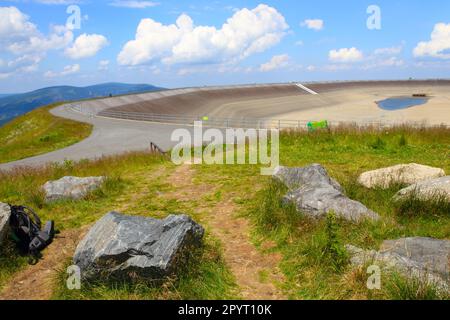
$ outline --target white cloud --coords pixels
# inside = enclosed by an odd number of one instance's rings
[[[375,61],[371,63],[367,64],[363,66],[362,67],[363,70],[367,70],[376,68],[395,67],[400,67],[404,65],[404,61],[403,60],[398,58],[399,57],[391,57],[384,59]]]
[[[48,35],[43,35],[38,29],[36,25],[31,22],[28,16],[15,7],[0,7],[0,54],[4,55],[6,61],[2,67],[2,74],[7,74],[10,76],[19,73],[36,71],[40,62],[45,58],[47,51],[64,48],[73,41],[73,33],[64,26],[52,26]]]
[[[80,70],[81,69],[79,64],[75,64],[73,65],[69,65],[64,67],[64,69],[60,72],[47,71],[44,75],[45,77],[50,78],[65,76],[74,74],[79,72]]]
[[[351,48],[344,48],[337,50],[331,50],[329,53],[329,60],[333,62],[345,63],[362,61],[363,57],[364,57],[362,52],[354,47]]]
[[[159,5],[159,3],[151,1],[135,1],[121,0],[117,0],[110,3],[109,4],[109,5],[117,7],[121,7],[139,9],[143,9],[151,7],[154,7]]]
[[[0,7],[0,41],[3,42],[6,40],[17,39],[21,39],[29,37],[37,34],[38,32],[36,26],[29,21],[29,17],[21,12],[20,10],[15,7]]]
[[[108,40],[103,35],[93,34],[90,35],[86,34],[81,34],[75,41],[72,46],[66,49],[65,52],[66,56],[72,59],[80,59],[94,56],[103,48],[108,44]]]
[[[303,26],[309,29],[315,30],[318,31],[322,30],[324,27],[324,21],[320,19],[307,19],[301,23],[301,26]]]
[[[176,24],[164,25],[151,19],[143,19],[138,26],[135,39],[128,42],[118,56],[118,63],[122,65],[138,65],[147,63],[155,60],[159,60],[166,64],[227,63],[244,59],[253,54],[264,51],[280,42],[289,27],[286,22],[284,17],[274,8],[262,4],[252,10],[244,9],[238,11],[219,29],[213,26],[195,26],[193,21],[188,15],[183,14],[177,19]]]
[[[403,50],[403,46],[401,45],[399,46],[389,47],[385,48],[381,48],[377,49],[374,51],[374,55],[396,55],[400,54]]]
[[[11,41],[6,47],[11,53],[18,54],[35,52],[36,53],[44,53],[50,50],[56,50],[61,49],[65,47],[70,44],[73,40],[73,33],[64,26],[53,26],[50,34],[46,37],[39,33],[22,39],[16,39],[15,41]]]
[[[12,74],[15,72],[30,72],[38,70],[38,66],[42,59],[42,55],[30,54],[27,54],[14,58],[8,61],[1,61],[0,66],[0,73],[7,74]]]
[[[109,69],[110,61],[108,60],[101,60],[99,63],[98,70],[103,71],[107,71]]]
[[[419,42],[413,52],[415,57],[423,57],[427,56],[444,59],[450,59],[450,24],[439,23],[434,26],[434,30],[431,34],[431,40],[427,42]]]
[[[288,66],[290,58],[289,55],[285,54],[283,55],[278,55],[273,57],[270,61],[266,63],[261,65],[259,70],[262,72],[267,72],[282,68]]]

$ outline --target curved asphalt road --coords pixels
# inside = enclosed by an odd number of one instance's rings
[[[78,121],[92,124],[94,126],[92,134],[86,139],[78,143],[68,147],[48,153],[5,164],[0,164],[0,170],[10,170],[16,167],[28,166],[29,167],[35,167],[54,162],[62,162],[67,159],[77,161],[84,159],[95,159],[104,156],[112,155],[132,151],[138,151],[149,150],[150,142],[154,143],[164,150],[170,150],[177,142],[171,142],[171,135],[173,130],[184,127],[175,125],[123,120],[88,116],[74,111],[66,105],[62,105],[50,111],[53,115]],[[186,127],[185,128],[192,132],[192,127]],[[128,125],[123,125],[125,121]]]

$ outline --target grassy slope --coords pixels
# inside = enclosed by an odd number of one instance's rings
[[[20,117],[0,128],[0,163],[10,162],[60,149],[78,142],[88,137],[93,129],[91,125],[57,117],[50,114],[49,110],[57,105],[51,105],[37,109]]]
[[[343,245],[351,244],[370,249],[377,249],[383,240],[412,236],[419,236],[450,239],[450,213],[447,206],[438,208],[432,212],[428,210],[427,203],[416,205],[415,214],[405,216],[391,198],[403,186],[393,186],[387,190],[369,190],[359,185],[356,180],[362,172],[391,165],[414,162],[443,168],[450,174],[450,129],[413,130],[408,128],[398,128],[382,132],[360,132],[356,130],[342,129],[332,133],[300,134],[294,132],[281,137],[281,164],[288,166],[304,166],[313,163],[320,163],[326,167],[331,175],[341,183],[350,197],[361,202],[381,215],[383,220],[378,223],[367,223],[358,225],[338,220],[335,225],[338,246],[343,250]],[[287,190],[272,182],[270,178],[259,176],[259,169],[246,166],[203,166],[199,172],[198,181],[217,183],[221,184],[221,190],[236,193],[235,201],[241,204],[241,214],[250,218],[255,223],[254,238],[256,244],[269,240],[273,241],[278,245],[273,250],[282,254],[284,258],[281,267],[287,279],[283,287],[291,299],[400,299],[436,297],[435,292],[406,281],[400,277],[385,276],[382,291],[369,291],[366,287],[367,276],[365,270],[353,270],[348,264],[347,257],[343,257],[344,263],[340,265],[336,263],[336,257],[327,255],[326,251],[328,239],[326,221],[316,222],[304,218],[289,207],[283,206],[280,200]]]
[[[36,209],[42,220],[54,219],[58,229],[62,231],[81,228],[92,224],[109,211],[116,210],[126,214],[148,216],[161,218],[175,212],[186,212],[198,221],[202,221],[189,204],[182,206],[175,201],[159,199],[156,195],[157,192],[167,192],[171,190],[171,186],[164,182],[175,167],[165,159],[143,153],[131,153],[125,155],[93,161],[86,160],[76,164],[69,162],[59,165],[53,165],[43,169],[28,169],[8,174],[0,174],[0,199],[5,202],[27,204]],[[64,288],[66,272],[61,273],[61,285],[54,297],[60,299],[224,299],[237,297],[233,277],[222,262],[220,244],[207,233],[204,248],[196,253],[199,263],[192,266],[177,279],[169,281],[161,288],[154,288],[141,284],[132,285],[120,283],[85,286],[82,291],[69,291]],[[43,194],[38,190],[46,181],[59,178],[66,175],[85,176],[107,176],[108,180],[100,190],[96,191],[81,201],[62,201],[50,204],[43,203]],[[0,289],[13,274],[26,266],[26,261],[23,257],[0,254]]]
[[[433,297],[433,292],[417,291],[414,286],[403,281],[384,278],[382,291],[368,291],[365,286],[367,276],[364,270],[352,270],[344,258],[337,264],[334,255],[324,254],[328,239],[326,222],[312,222],[296,213],[289,207],[281,206],[280,199],[285,191],[280,186],[271,184],[270,178],[261,176],[257,166],[196,166],[195,183],[216,185],[218,191],[205,198],[188,201],[165,199],[159,195],[174,191],[166,181],[175,168],[170,162],[143,154],[131,154],[102,160],[95,162],[85,161],[78,164],[68,163],[39,171],[33,170],[0,177],[0,198],[6,202],[27,204],[36,208],[43,219],[55,219],[60,230],[71,229],[91,224],[107,212],[114,209],[130,214],[164,217],[171,212],[186,212],[207,227],[207,222],[197,209],[203,205],[219,205],[222,199],[231,196],[240,213],[253,221],[254,240],[257,245],[268,240],[276,244],[274,248],[264,249],[281,253],[283,257],[281,267],[286,277],[283,288],[290,298],[297,299],[373,299]],[[388,132],[357,132],[342,130],[336,133],[300,134],[282,134],[281,165],[301,166],[316,162],[323,164],[344,187],[349,196],[364,203],[383,217],[381,223],[356,225],[339,221],[334,224],[337,246],[349,243],[366,248],[376,248],[383,240],[407,236],[428,236],[438,238],[450,238],[450,213],[436,211],[433,215],[421,214],[404,217],[397,212],[390,198],[401,186],[394,186],[388,190],[368,190],[356,184],[356,177],[363,171],[400,163],[414,162],[440,167],[450,173],[450,129],[419,130],[398,129]],[[233,277],[222,261],[220,245],[207,231],[206,246],[199,254],[199,263],[159,290],[140,284],[95,284],[75,293],[64,289],[63,272],[54,298],[73,299],[179,299],[214,299],[237,297]],[[68,175],[89,176],[87,175],[109,175],[108,183],[101,190],[78,202],[61,202],[49,205],[43,203],[43,195],[37,190],[45,181]],[[22,258],[12,259],[0,258],[0,288],[24,262]]]

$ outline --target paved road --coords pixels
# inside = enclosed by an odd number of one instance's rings
[[[170,138],[173,131],[181,126],[132,121],[120,120],[97,117],[92,117],[78,113],[63,105],[50,111],[53,115],[87,123],[93,124],[94,128],[90,137],[78,143],[63,149],[13,162],[4,164],[0,164],[0,170],[9,170],[15,167],[26,166],[39,166],[47,163],[56,162],[61,162],[67,159],[77,161],[83,159],[94,159],[109,155],[118,154],[130,151],[140,151],[149,149],[150,142],[154,142],[164,150],[168,150],[174,146],[177,142],[171,142]],[[189,130],[192,131],[192,127],[185,127]],[[127,122],[125,126],[123,122]]]

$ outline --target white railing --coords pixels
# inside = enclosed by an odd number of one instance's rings
[[[81,104],[72,104],[67,106],[73,111],[92,117],[101,117],[127,120],[151,122],[155,123],[183,125],[189,126],[194,124],[194,121],[202,121],[204,126],[223,128],[244,128],[267,129],[306,129],[310,121],[306,120],[291,120],[281,119],[259,118],[232,118],[210,117],[191,115],[181,115],[159,114],[135,112],[112,111],[107,109],[97,113],[89,107],[85,107]],[[329,127],[346,126],[384,128],[389,128],[400,125],[398,122],[392,121],[328,121]],[[421,128],[428,126],[423,122],[408,122],[404,125]],[[441,125],[445,127],[450,128],[450,125]]]

